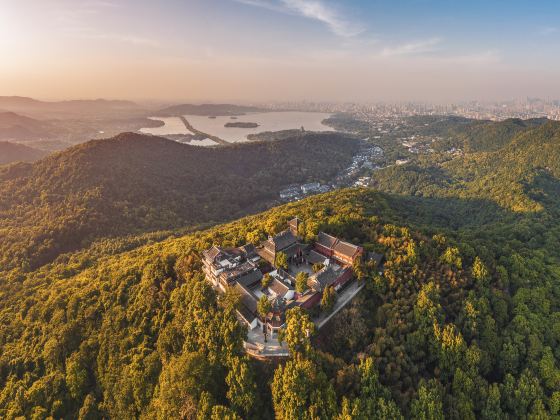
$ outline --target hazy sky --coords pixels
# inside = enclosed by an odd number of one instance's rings
[[[401,101],[406,100],[446,101],[534,96],[560,98],[560,0],[546,0],[249,0],[0,0],[0,95],[22,95],[50,99],[98,97],[195,101],[210,100],[260,101],[265,100]]]

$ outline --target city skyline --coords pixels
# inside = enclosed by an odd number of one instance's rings
[[[0,94],[30,96],[44,99],[91,98],[99,97],[170,101],[327,101],[392,102],[406,101],[451,102],[471,100],[498,100],[529,96],[549,98],[560,98],[560,85],[556,80],[560,65],[559,5],[554,2],[504,1],[483,2],[403,1],[399,5],[386,1],[270,0],[167,1],[162,3],[143,1],[109,1],[25,0],[17,2],[0,0],[0,52],[5,59],[0,69]]]

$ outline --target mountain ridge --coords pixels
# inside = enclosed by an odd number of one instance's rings
[[[41,159],[49,153],[47,152],[26,146],[21,144],[3,141],[0,141],[0,165],[9,164],[15,162],[32,162]]]
[[[214,117],[219,116],[239,116],[249,112],[261,112],[265,110],[257,107],[228,104],[180,104],[167,107],[156,112],[155,116],[174,116],[189,115],[212,116]]]
[[[324,181],[336,175],[351,163],[352,156],[359,149],[359,141],[351,137],[334,133],[309,134],[279,141],[245,143],[216,148],[204,148],[182,144],[163,138],[133,133],[124,133],[110,139],[94,140],[51,155],[33,164],[21,164],[0,168],[0,234],[5,233],[6,239],[0,248],[4,264],[14,265],[9,260],[31,261],[32,266],[49,261],[61,252],[71,250],[100,236],[132,233],[227,220],[265,207],[277,201],[280,189],[297,182]],[[21,235],[27,237],[27,245],[19,246]]]

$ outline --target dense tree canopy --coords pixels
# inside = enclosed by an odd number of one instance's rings
[[[432,161],[419,171],[434,171],[434,177],[449,176],[452,182],[417,187],[413,197],[358,189],[336,191],[279,207],[231,223],[185,235],[161,233],[102,240],[41,267],[15,265],[0,276],[0,418],[232,418],[326,418],[351,419],[388,418],[449,419],[552,418],[560,414],[560,291],[559,160],[554,160],[559,138],[556,124],[547,123],[519,134],[498,152],[473,153],[447,162]],[[250,238],[262,238],[297,215],[302,221],[303,236],[309,240],[322,230],[386,256],[383,270],[367,259],[359,268],[364,290],[318,332],[304,309],[290,309],[281,337],[292,352],[288,360],[271,363],[248,359],[242,350],[246,329],[236,320],[236,295],[218,296],[202,276],[200,253],[212,245],[240,246]],[[411,166],[379,172],[380,185],[404,193],[401,181],[410,175]],[[10,176],[22,168],[14,167],[1,176]]]
[[[87,246],[96,238],[165,229],[199,226],[235,218],[265,208],[278,201],[280,190],[293,183],[331,180],[351,163],[352,156],[360,146],[356,139],[337,133],[307,134],[276,141],[248,143],[216,148],[195,147],[153,136],[125,133],[114,138],[87,142],[32,164],[17,164],[0,169],[0,268],[19,266],[35,268],[51,261],[60,254]]]

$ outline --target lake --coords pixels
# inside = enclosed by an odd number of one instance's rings
[[[152,117],[151,120],[156,120],[164,122],[164,126],[157,127],[141,128],[139,131],[146,134],[158,135],[159,136],[175,134],[192,134],[185,126],[181,120],[177,117]]]
[[[251,113],[233,118],[226,116],[211,118],[204,116],[185,115],[185,117],[194,128],[208,134],[216,136],[229,142],[242,142],[247,141],[247,135],[270,131],[278,131],[290,129],[299,129],[303,126],[306,131],[332,131],[334,130],[321,122],[332,115],[328,113],[308,112],[267,112],[265,113]],[[155,135],[186,134],[190,133],[178,117],[152,117],[165,122],[165,126],[154,128],[141,128],[141,132]],[[225,124],[234,122],[256,123],[260,125],[255,128],[225,127]],[[206,145],[199,142],[193,141],[191,144]]]

